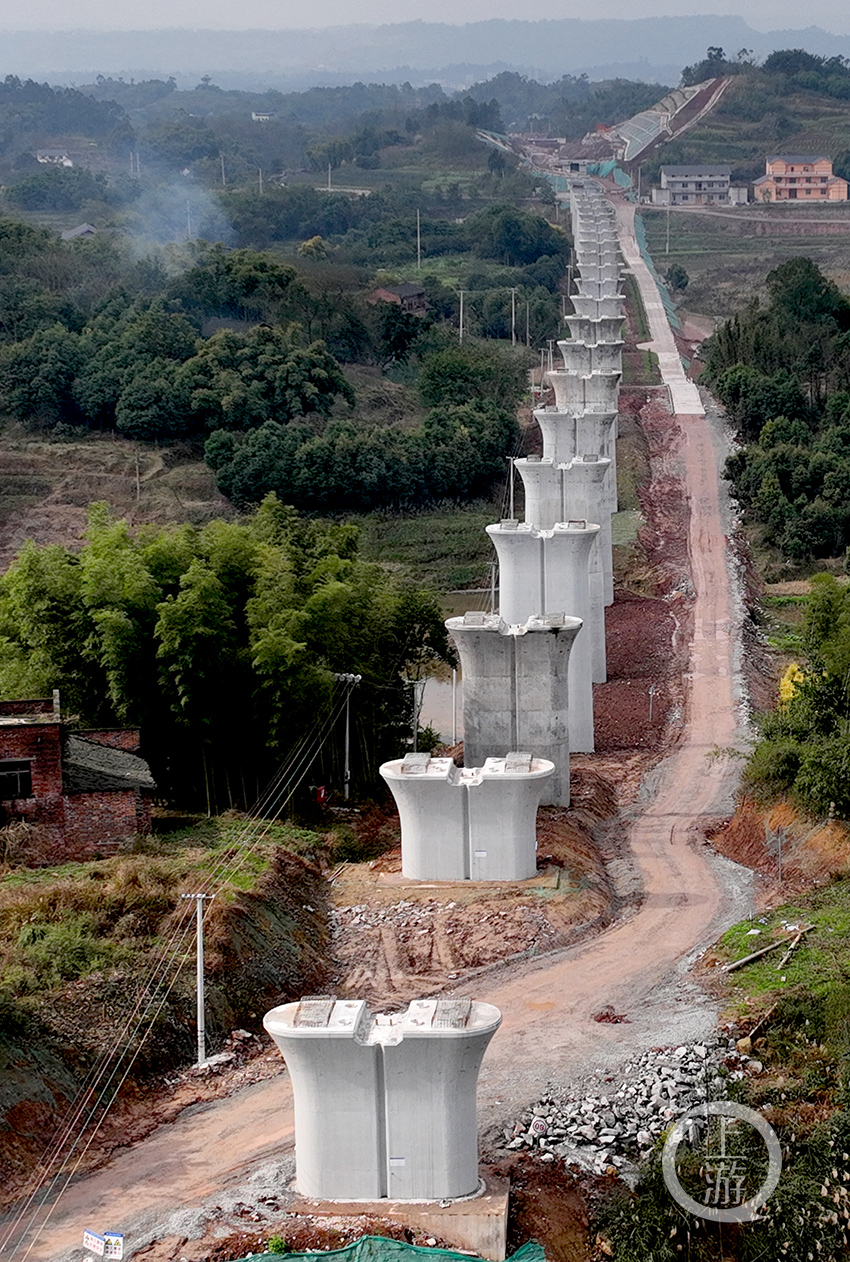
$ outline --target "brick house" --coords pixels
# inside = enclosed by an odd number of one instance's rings
[[[368,296],[367,301],[373,305],[380,301],[389,302],[399,306],[403,311],[413,314],[422,315],[426,313],[429,308],[424,289],[419,285],[411,283],[399,283],[401,284],[378,287]]]
[[[49,841],[50,862],[87,858],[116,851],[121,841],[150,830],[151,798],[156,787],[146,762],[138,756],[139,734],[131,730],[73,730],[61,718],[57,692],[52,699],[0,701],[0,825],[20,820],[37,827]]]
[[[766,159],[766,174],[754,181],[755,196],[757,201],[784,202],[791,200],[806,201],[848,201],[848,181],[833,174],[832,160],[826,156],[814,154],[787,154],[783,155],[769,155]]]

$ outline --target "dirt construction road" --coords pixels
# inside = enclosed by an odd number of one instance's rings
[[[655,772],[631,827],[631,844],[646,894],[638,910],[587,944],[492,974],[460,989],[499,1006],[505,1018],[485,1061],[480,1094],[483,1127],[506,1121],[554,1081],[564,1083],[615,1064],[637,1049],[693,1036],[712,1022],[710,1005],[699,1002],[684,975],[683,962],[694,949],[709,940],[728,906],[724,869],[689,835],[696,822],[728,804],[729,763],[709,757],[712,748],[734,744],[737,728],[733,673],[734,641],[725,536],[719,499],[715,439],[709,418],[692,414],[671,422],[671,442],[677,444],[690,502],[689,549],[695,595],[687,707],[680,742]],[[288,1078],[283,1076],[243,1089],[234,1096],[191,1110],[67,1190],[50,1217],[25,1244],[0,1257],[52,1262],[80,1242],[83,1226],[99,1224],[132,1233],[135,1221],[147,1225],[182,1206],[193,1207],[248,1179],[251,1169],[278,1156],[292,1143],[292,1112]],[[600,1025],[591,1018],[607,1004],[630,1017],[630,1024]]]

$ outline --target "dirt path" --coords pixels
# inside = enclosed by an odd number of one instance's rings
[[[645,897],[637,912],[588,943],[457,988],[500,1006],[505,1018],[485,1061],[480,1096],[484,1129],[507,1120],[552,1080],[563,1082],[612,1066],[633,1050],[684,1038],[712,1023],[710,1005],[698,999],[684,976],[683,962],[694,948],[709,941],[728,902],[721,868],[690,835],[702,817],[714,814],[729,802],[730,774],[727,762],[709,758],[713,747],[731,745],[736,737],[732,611],[717,474],[717,457],[710,420],[696,411],[670,423],[672,442],[678,444],[690,501],[689,549],[695,593],[688,696],[681,738],[673,753],[657,768],[631,831],[632,848],[644,882]],[[291,1145],[292,1115],[288,1078],[284,1076],[246,1088],[230,1098],[193,1109],[69,1189],[32,1244],[0,1257],[53,1262],[81,1240],[83,1226],[112,1226],[141,1238],[178,1209],[190,1210],[247,1182],[253,1169],[284,1156]],[[630,1024],[602,1025],[591,1018],[607,1004],[630,1016]],[[649,291],[643,297],[649,311],[655,300]],[[637,281],[652,284],[648,272]]]

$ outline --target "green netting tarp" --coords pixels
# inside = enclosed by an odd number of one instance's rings
[[[419,1247],[403,1242],[375,1236],[367,1236],[339,1250],[312,1252],[293,1252],[285,1254],[253,1254],[239,1262],[255,1262],[258,1258],[266,1262],[291,1262],[295,1259],[313,1260],[326,1259],[338,1259],[342,1262],[386,1262],[390,1259],[405,1259],[410,1262],[416,1257],[426,1257],[449,1260],[456,1259],[460,1262],[475,1262],[469,1254],[435,1248]],[[546,1262],[543,1248],[535,1242],[528,1242],[513,1255],[509,1262]]]
[[[668,288],[661,278],[649,253],[644,222],[640,214],[635,215],[635,237],[642,256],[652,275],[657,287],[668,318],[674,329],[680,329],[681,323]]]

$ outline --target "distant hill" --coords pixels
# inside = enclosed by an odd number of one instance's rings
[[[86,82],[99,73],[143,78],[174,75],[181,86],[190,86],[195,77],[210,75],[220,86],[253,89],[261,86],[294,88],[349,82],[357,78],[418,84],[436,80],[449,89],[461,88],[506,69],[518,70],[540,79],[585,73],[595,79],[618,77],[675,84],[683,66],[700,60],[709,46],[722,46],[730,55],[745,47],[761,57],[778,48],[802,48],[817,54],[850,56],[850,37],[836,36],[818,28],[758,32],[737,16],[702,16],[634,19],[514,21],[494,20],[457,25],[421,21],[373,26],[363,24],[311,30],[249,31],[232,32],[211,30],[3,32],[1,73],[65,83]]]

